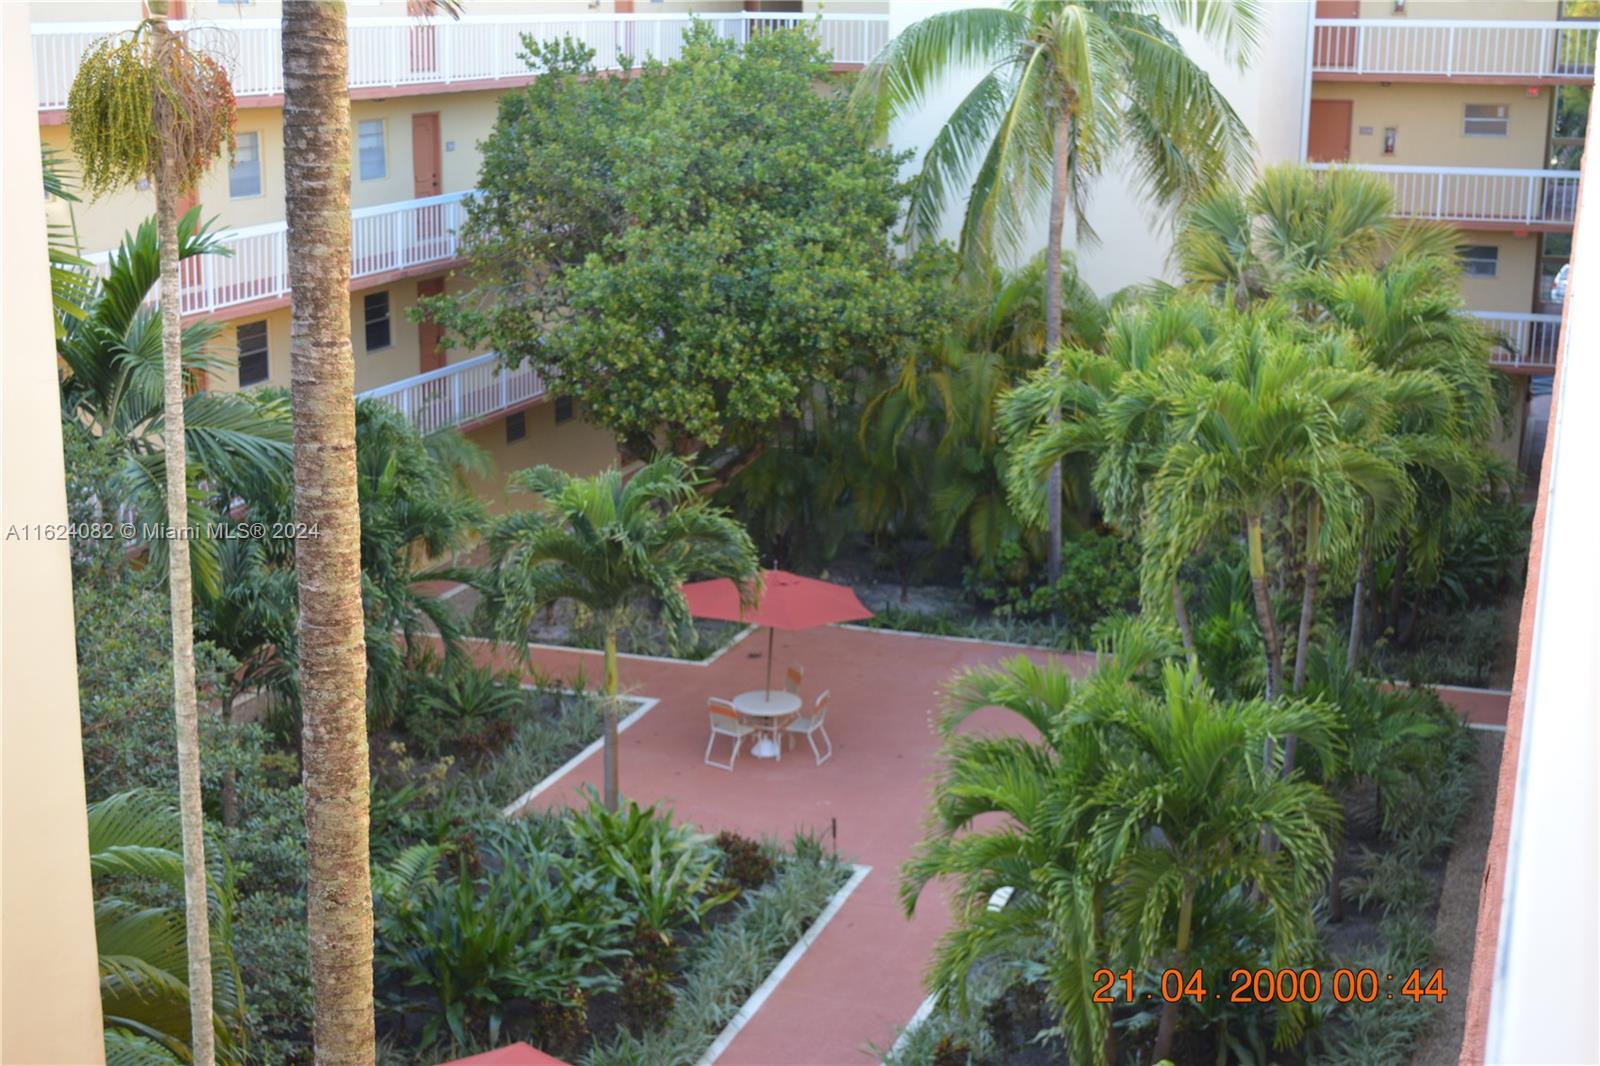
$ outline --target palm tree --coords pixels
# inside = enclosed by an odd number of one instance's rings
[[[86,421],[100,437],[114,441],[123,458],[117,486],[136,514],[140,531],[166,525],[162,313],[144,305],[162,270],[156,220],[148,218],[111,253],[105,276],[90,286],[83,318],[64,317],[56,351],[65,370],[61,385],[63,416]],[[201,320],[185,324],[180,331],[180,360],[184,374],[183,431],[188,497],[186,526],[199,532],[189,543],[194,584],[203,596],[220,593],[220,544],[210,535],[216,512],[236,495],[261,493],[288,483],[290,467],[290,419],[287,405],[271,395],[196,391],[199,374],[220,374],[229,364],[213,350],[220,328],[213,322]],[[195,207],[177,223],[177,260],[218,253],[217,243]],[[154,564],[164,572],[171,543],[159,537],[143,538]]]
[[[108,1061],[128,1063],[186,1063],[194,1061],[183,915],[169,907],[104,890],[95,903],[96,935]],[[108,891],[119,884],[133,891],[153,883],[178,891],[186,886],[179,815],[170,802],[143,790],[114,795],[88,806],[88,825],[91,872]],[[205,1028],[214,1036],[218,1060],[229,1065],[245,1063],[246,1014],[241,976],[232,949],[233,888],[231,868],[220,853],[215,852],[206,878],[213,947],[213,1018]]]
[[[294,517],[307,531],[295,541],[299,612],[297,647],[308,860],[307,905],[316,1056],[320,1063],[361,1066],[375,1061],[373,986],[373,918],[369,860],[369,788],[360,520],[357,480],[353,357],[350,334],[350,136],[347,29],[343,5],[293,0],[283,7],[285,194],[291,310],[291,396],[294,413]]]
[[[1309,514],[1305,547],[1310,558],[1325,558],[1353,545],[1364,498],[1387,500],[1407,488],[1391,459],[1368,448],[1372,426],[1383,424],[1378,409],[1388,399],[1381,382],[1339,338],[1309,332],[1274,301],[1243,313],[1225,308],[1212,364],[1170,369],[1164,383],[1173,415],[1169,441],[1146,493],[1147,590],[1167,590],[1179,568],[1198,546],[1223,532],[1244,533],[1252,587],[1267,663],[1266,696],[1274,700],[1282,690],[1282,645],[1268,587],[1264,527],[1268,521],[1297,512]]]
[[[208,1066],[216,1059],[211,1030],[211,973],[193,638],[185,391],[179,275],[179,199],[233,140],[235,102],[226,71],[214,58],[190,48],[185,37],[169,30],[164,0],[148,3],[150,16],[130,33],[99,38],[82,56],[68,99],[69,130],[86,189],[97,195],[149,178],[155,192],[160,291],[160,455],[165,503],[175,720],[185,878],[187,951],[194,1062]]]
[[[1082,235],[1093,236],[1085,213],[1089,188],[1104,167],[1124,149],[1130,153],[1135,180],[1161,205],[1185,199],[1248,164],[1250,138],[1243,122],[1159,16],[1169,14],[1241,63],[1253,50],[1259,30],[1256,3],[1167,5],[1141,0],[1105,5],[1076,0],[1015,0],[1007,9],[977,8],[932,15],[903,30],[864,71],[851,102],[881,137],[893,119],[916,110],[949,74],[973,66],[987,69],[928,147],[909,207],[908,225],[918,238],[933,237],[960,185],[969,181],[960,246],[969,265],[984,266],[1025,248],[1033,206],[1047,196],[1045,352],[1052,355],[1061,343],[1063,234],[1069,208]],[[1052,584],[1060,575],[1060,470],[1052,469],[1049,492],[1050,536],[1048,572]]]
[[[1332,864],[1329,836],[1339,820],[1338,806],[1320,786],[1293,776],[1259,771],[1252,752],[1276,735],[1297,735],[1318,753],[1324,766],[1337,767],[1341,749],[1337,720],[1328,706],[1295,700],[1219,702],[1193,675],[1169,663],[1163,672],[1158,696],[1142,694],[1129,685],[1118,695],[1092,702],[1089,721],[1116,736],[1109,766],[1096,796],[1086,838],[1094,860],[1115,873],[1109,903],[1113,918],[1131,942],[1131,956],[1150,966],[1157,963],[1183,971],[1198,943],[1232,941],[1239,933],[1223,909],[1198,905],[1250,887],[1259,908],[1270,918],[1270,952],[1273,966],[1306,965],[1318,946],[1312,907]],[[1168,1059],[1178,1023],[1180,1003],[1167,1001],[1161,1008],[1152,1059]],[[1294,1039],[1305,1020],[1305,1007],[1296,1004],[1280,1013],[1280,1040]],[[1273,849],[1259,847],[1263,833],[1277,842]]]
[[[509,515],[494,526],[490,540],[494,577],[490,605],[502,636],[524,648],[529,627],[540,610],[565,599],[594,618],[604,634],[604,691],[605,695],[604,800],[610,810],[618,808],[617,738],[620,689],[617,661],[617,635],[627,613],[645,599],[665,627],[669,643],[676,649],[693,635],[692,621],[679,586],[693,577],[729,577],[752,594],[759,575],[757,553],[743,526],[699,497],[692,468],[678,457],[664,456],[651,461],[626,480],[616,467],[588,478],[576,478],[546,465],[514,473],[511,487],[539,496],[542,507]]]

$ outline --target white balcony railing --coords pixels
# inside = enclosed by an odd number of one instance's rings
[[[676,59],[693,18],[688,14],[631,14],[565,13],[556,18],[503,15],[465,16],[460,19],[352,18],[349,22],[349,85],[352,90],[428,85],[476,85],[529,77],[530,70],[522,58],[524,35],[538,41],[571,37],[594,49],[598,69],[619,70],[621,57]],[[190,30],[192,42],[215,55],[228,70],[236,97],[279,96],[283,91],[280,23],[276,20],[243,18],[173,23],[176,28]],[[42,110],[63,109],[83,51],[100,36],[132,29],[131,22],[41,23],[33,26],[38,107]],[[821,43],[840,64],[865,64],[888,40],[887,14],[826,14],[817,25]],[[816,22],[817,16],[734,11],[707,14],[703,19],[721,35],[742,42],[771,28]]]
[[[459,253],[458,233],[465,218],[464,199],[472,193],[463,192],[352,210],[352,280],[456,259]],[[277,299],[288,296],[286,223],[278,222],[223,232],[217,241],[230,254],[193,257],[183,262],[180,276],[181,308],[183,315],[210,313],[257,301]],[[86,257],[101,275],[108,269],[111,252],[101,252]],[[156,300],[154,288],[147,302]]]
[[[1398,78],[1514,78],[1592,81],[1600,22],[1507,20],[1392,19],[1315,19],[1311,66],[1315,74],[1383,75]]]
[[[547,392],[542,378],[526,363],[514,370],[501,370],[498,354],[492,352],[361,393],[358,398],[380,400],[396,408],[422,433],[463,425],[489,418],[509,409],[541,398]]]
[[[1550,314],[1475,311],[1470,313],[1496,336],[1497,342],[1490,359],[1494,365],[1504,367],[1554,367],[1557,354],[1561,320],[1560,315]]]
[[[1339,166],[1379,176],[1389,183],[1395,195],[1394,212],[1404,217],[1452,222],[1465,225],[1566,227],[1573,223],[1579,176],[1577,171],[1467,167],[1312,163],[1314,169],[1324,170]]]

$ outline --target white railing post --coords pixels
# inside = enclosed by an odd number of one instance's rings
[[[1535,221],[1536,199],[1536,191],[1539,184],[1539,179],[1530,176],[1525,179],[1527,183],[1527,192],[1524,216],[1524,221],[1531,224]]]

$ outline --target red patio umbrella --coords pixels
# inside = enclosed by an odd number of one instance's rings
[[[764,588],[759,602],[752,608],[742,605],[739,589],[732,580],[724,578],[684,584],[681,589],[694,617],[766,626],[769,630],[766,689],[770,694],[773,638],[775,629],[802,630],[824,625],[872,618],[872,612],[863,606],[851,588],[779,570],[764,570],[763,575]]]

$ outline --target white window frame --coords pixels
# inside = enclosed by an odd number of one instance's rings
[[[1510,123],[1509,104],[1469,104],[1464,105],[1463,118],[1463,135],[1469,137],[1508,137]],[[1483,109],[1498,112],[1492,115],[1472,115],[1473,109]]]
[[[260,133],[256,131],[246,131],[236,134],[236,141],[241,142],[246,138],[252,138],[254,145],[256,176],[256,187],[254,192],[246,193],[235,192],[234,175],[237,168],[236,164],[230,162],[228,181],[228,196],[230,200],[245,200],[258,198],[264,195],[265,187],[265,171]]]
[[[356,171],[358,180],[363,182],[384,180],[388,178],[387,161],[387,152],[388,144],[386,122],[383,118],[357,120],[356,125]],[[361,141],[363,126],[376,125],[379,141],[378,155],[380,168],[378,173],[369,176],[365,171],[365,159]]]

